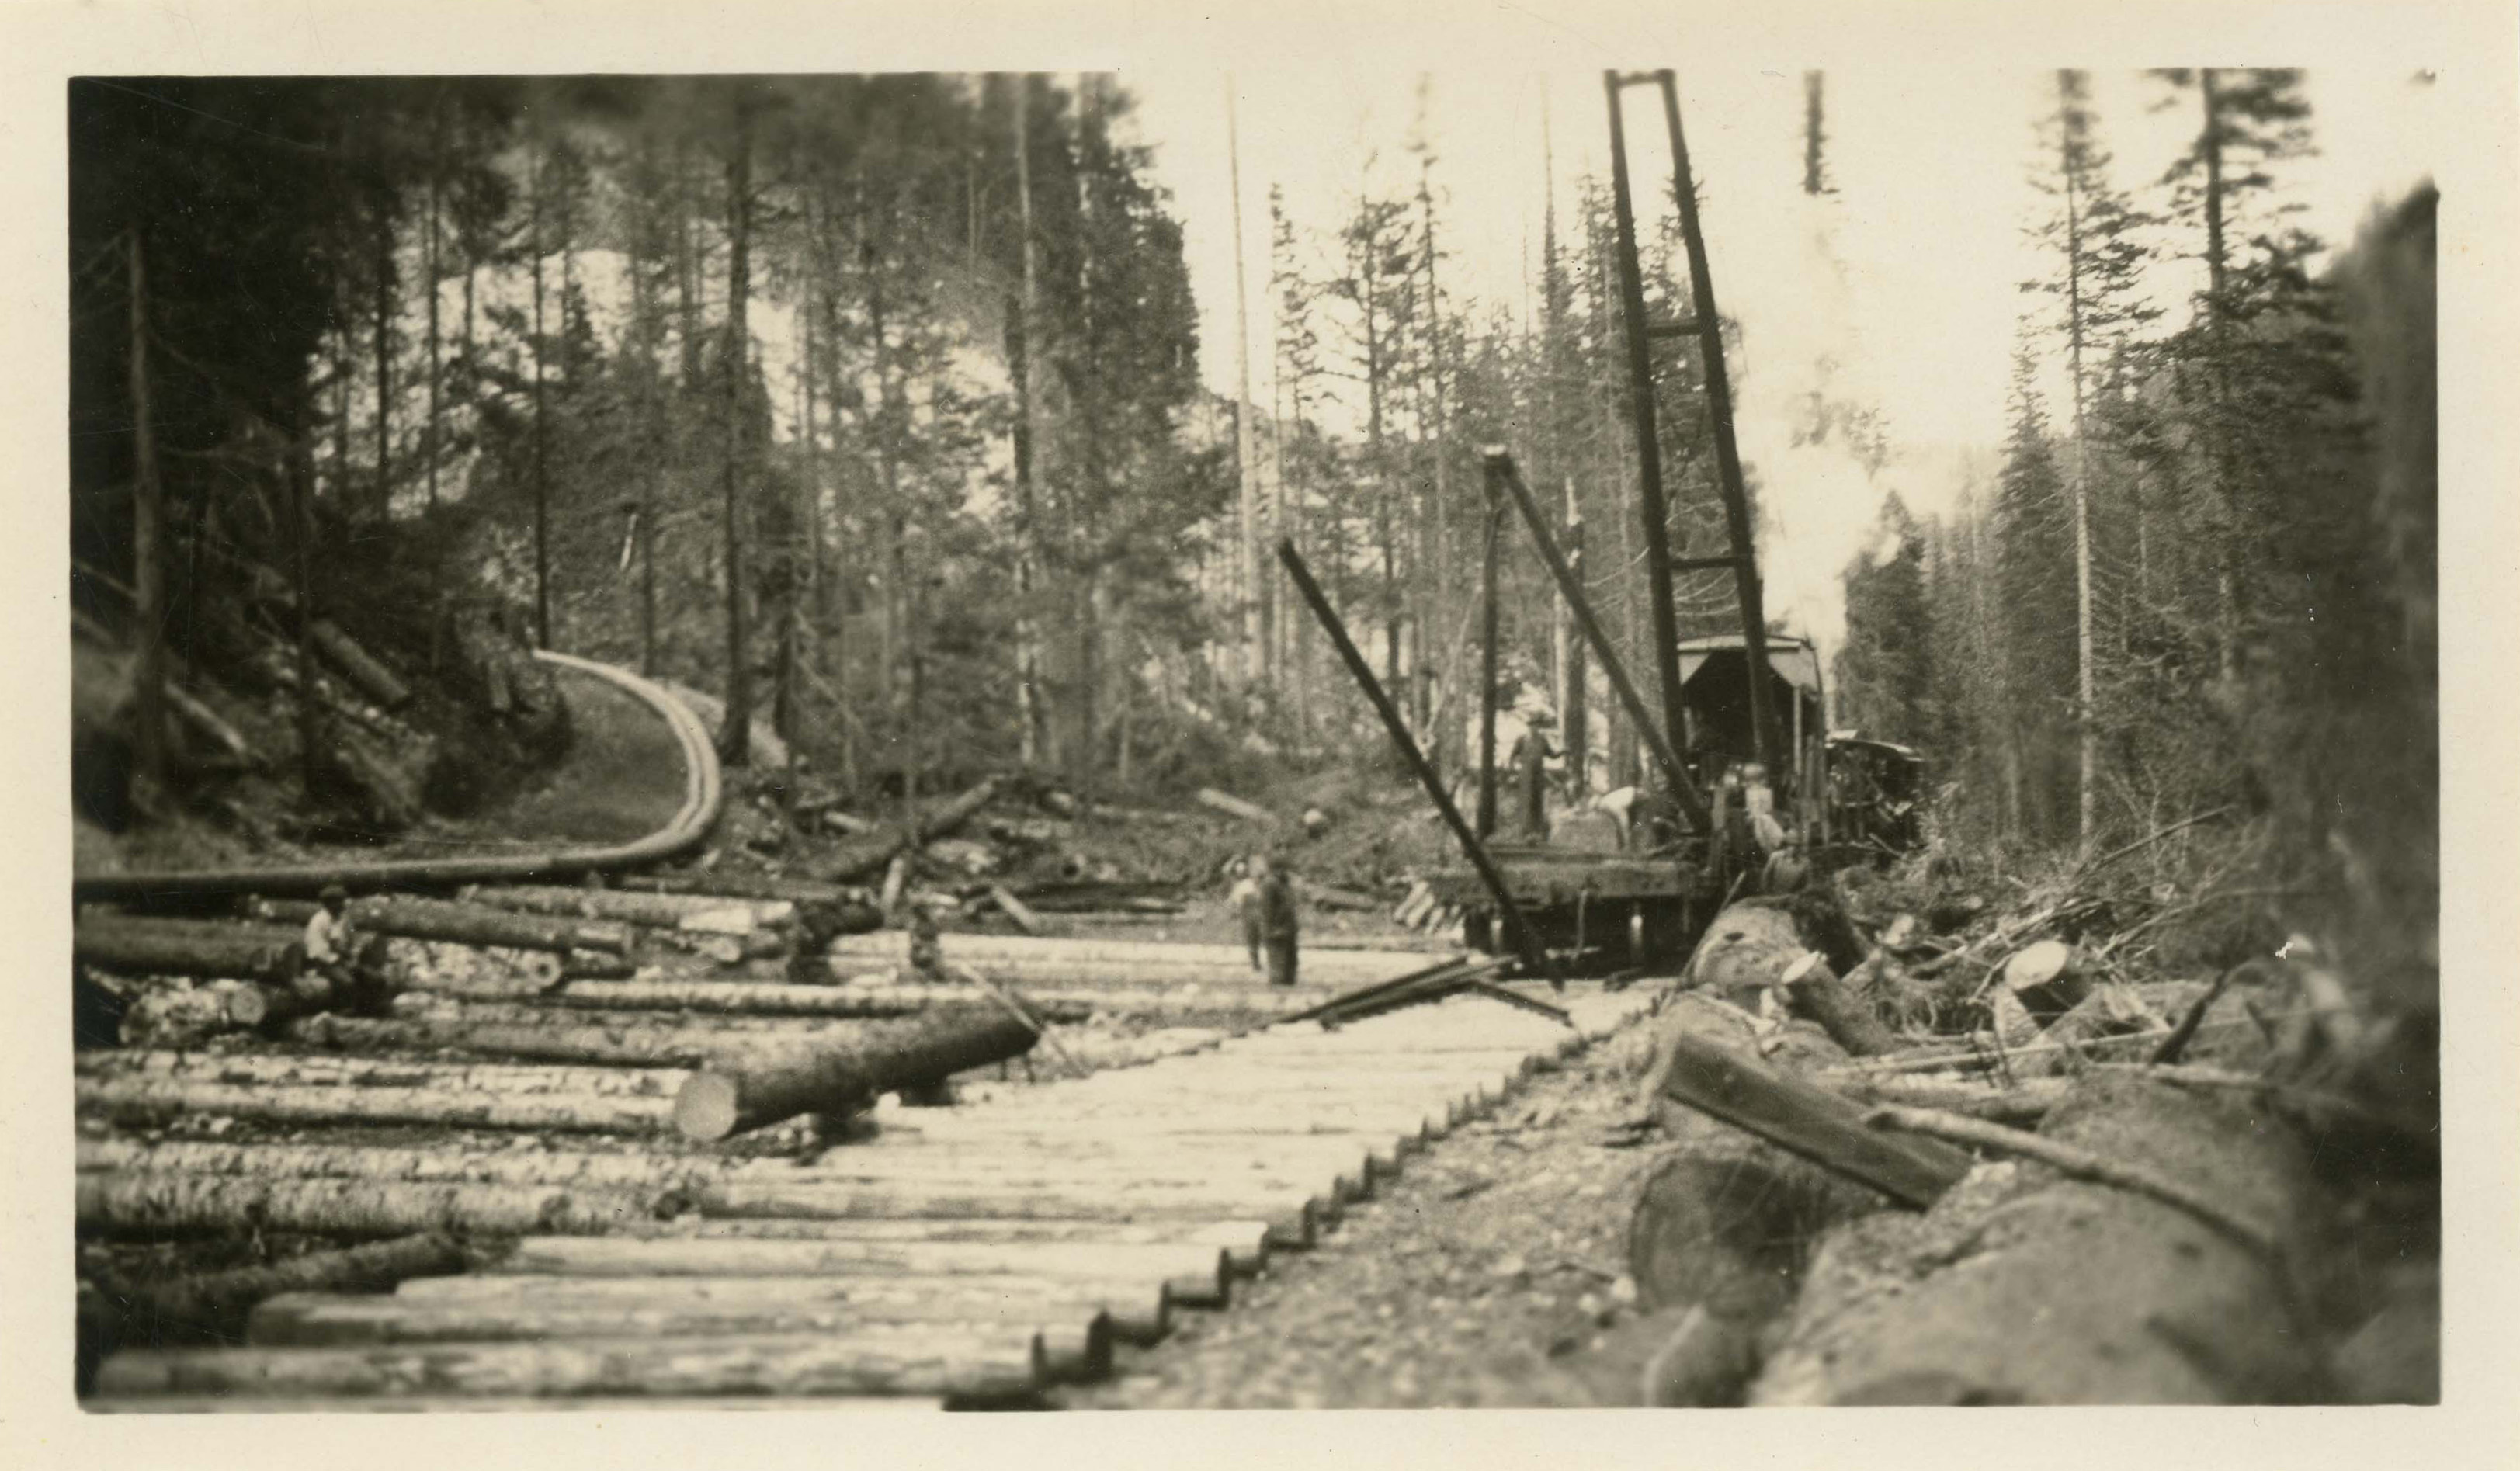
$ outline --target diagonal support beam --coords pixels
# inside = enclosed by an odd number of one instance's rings
[[[1528,973],[1547,978],[1554,991],[1565,989],[1561,974],[1512,900],[1501,871],[1445,788],[1442,780],[1412,736],[1402,716],[1370,668],[1290,540],[1281,539],[1277,555],[1342,660],[1385,725],[1387,733],[1424,788],[1497,905],[1499,915]]]
[[[1492,492],[1499,490],[1517,507],[1540,554],[1634,726],[1663,771],[1667,787],[1698,832],[1710,831],[1711,820],[1662,727],[1645,704],[1597,618],[1573,569],[1555,544],[1540,509],[1508,453],[1493,447],[1484,456]]]

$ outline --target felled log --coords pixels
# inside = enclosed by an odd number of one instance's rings
[[[1865,1127],[1863,1106],[1844,1095],[1799,1079],[1748,1051],[1710,1042],[1697,1032],[1674,1027],[1663,1032],[1664,1056],[1656,1079],[1661,1095],[1758,1136],[1829,1170],[1917,1208],[1928,1206],[1966,1175],[1972,1161],[1964,1152],[1935,1141],[1885,1136]]]
[[[684,1187],[722,1172],[722,1164],[706,1156],[671,1155],[643,1150],[614,1153],[510,1148],[486,1144],[419,1148],[336,1144],[238,1143],[210,1140],[144,1141],[127,1137],[80,1138],[75,1151],[80,1174],[111,1171],[268,1180],[305,1179],[570,1187],[577,1190],[659,1191]]]
[[[984,999],[971,988],[957,985],[841,986],[746,980],[634,980],[574,982],[546,1000],[553,1005],[629,1011],[686,1011],[701,1017],[815,1017],[836,1019],[875,1019],[912,1016],[940,1005],[973,1004]],[[1081,998],[1073,994],[1040,994],[1027,991],[1025,1002],[1043,1019],[1060,1023],[1086,1019],[1101,1005],[1101,993]]]
[[[1002,1323],[1035,1326],[1107,1316],[1115,1337],[1134,1345],[1160,1341],[1171,1328],[1171,1298],[1161,1283],[1097,1285],[1019,1276],[816,1277],[666,1277],[527,1276],[485,1274],[415,1280],[396,1293],[394,1301],[416,1308],[487,1314],[511,1310],[584,1310],[629,1306],[843,1305],[861,1321],[871,1323]]]
[[[392,711],[407,703],[412,696],[408,686],[330,619],[315,619],[308,628],[308,635],[317,650],[341,673],[348,682],[383,710]]]
[[[371,835],[397,834],[419,821],[427,811],[418,768],[400,765],[365,734],[339,720],[328,722],[306,759],[308,782],[316,796],[337,805],[348,820]]]
[[[112,1396],[267,1394],[330,1398],[428,1396],[549,1397],[685,1395],[947,1394],[985,1400],[1027,1396],[1050,1382],[1036,1334],[1011,1329],[996,1340],[954,1335],[890,1343],[818,1334],[765,1337],[645,1338],[342,1349],[245,1349],[126,1352],[107,1360],[99,1373],[98,1392]]]
[[[995,1005],[938,1009],[913,1019],[871,1026],[845,1040],[837,1039],[788,1059],[713,1067],[693,1077],[682,1089],[673,1107],[676,1125],[687,1137],[711,1141],[807,1113],[844,1112],[903,1086],[935,1082],[963,1070],[1014,1057],[1030,1049],[1039,1035],[1032,1027]]]
[[[251,764],[255,758],[252,747],[239,732],[204,702],[179,686],[170,682],[163,687],[168,706],[187,725],[212,743],[229,760],[242,764]]]
[[[939,936],[942,957],[947,962],[974,968],[1021,972],[1039,980],[1072,975],[1086,981],[1129,971],[1195,980],[1209,972],[1250,978],[1249,956],[1238,945],[956,933]],[[1421,968],[1440,958],[1419,953],[1322,947],[1304,949],[1301,961],[1306,974],[1323,980],[1361,983],[1388,979]],[[908,959],[908,939],[898,930],[851,935],[832,946],[833,958],[845,972],[852,964],[896,965]]]
[[[102,1042],[139,1048],[191,1048],[210,1038],[239,1032],[264,1030],[310,1008],[310,1000],[290,989],[248,981],[224,980],[190,986],[144,985],[116,1018],[116,1035]]]
[[[668,930],[679,930],[699,916],[721,916],[739,908],[750,915],[749,929],[779,923],[791,917],[794,906],[785,900],[735,900],[699,894],[643,893],[551,885],[479,885],[466,890],[463,897],[472,902],[518,913],[612,921]]]
[[[622,891],[691,896],[701,898],[787,902],[801,907],[811,904],[864,905],[869,897],[860,888],[805,880],[710,871],[635,874],[619,878],[615,885]]]
[[[1381,909],[1381,901],[1369,894],[1322,883],[1297,875],[1290,880],[1298,895],[1308,903],[1327,910],[1360,913],[1369,913]]]
[[[1049,934],[1049,928],[1040,917],[1003,885],[992,885],[989,890],[989,897],[1006,916],[1028,935],[1037,937]]]
[[[821,877],[843,884],[862,881],[881,872],[903,851],[957,831],[996,796],[1001,780],[991,776],[921,819],[913,830],[887,829],[844,843],[834,858],[821,867]]]
[[[621,923],[542,918],[493,907],[408,898],[368,898],[352,902],[347,911],[353,929],[395,937],[556,953],[589,951],[614,955],[627,955],[632,943],[629,929]],[[248,912],[252,918],[303,927],[320,906],[310,901],[260,899],[249,902]]]
[[[461,1093],[430,1088],[277,1087],[266,1084],[235,1084],[144,1074],[73,1080],[78,1108],[119,1120],[158,1121],[170,1117],[229,1117],[296,1124],[409,1123],[500,1129],[652,1133],[670,1121],[670,1101],[660,1098],[545,1093]]]
[[[269,1179],[162,1171],[81,1173],[76,1179],[76,1220],[80,1228],[115,1237],[149,1239],[171,1234],[224,1233],[270,1229],[350,1236],[394,1236],[413,1232],[506,1233],[556,1230],[595,1233],[652,1217],[653,1207],[642,1197],[617,1193],[578,1193],[552,1187],[476,1183]]]
[[[317,1055],[222,1054],[159,1049],[80,1054],[73,1066],[79,1078],[152,1077],[309,1090],[426,1089],[459,1094],[620,1096],[660,1097],[671,1094],[690,1075],[676,1068],[570,1067]]]
[[[1276,815],[1265,808],[1211,787],[1201,787],[1195,794],[1195,800],[1211,809],[1246,822],[1262,825],[1271,825],[1277,821]]]
[[[2277,1249],[2269,1254],[2181,1208],[2120,1186],[2068,1178],[2041,1163],[1991,1164],[1921,1218],[1858,1223],[1824,1244],[1787,1332],[1753,1392],[1757,1404],[2246,1404],[2294,1402],[2318,1390],[2315,1325],[2300,1317],[2299,1259],[2318,1218],[2305,1150],[2261,1109],[2207,1098],[2137,1077],[2090,1078],[2043,1125],[2041,1136],[2163,1176],[2260,1226]]]
[[[299,934],[294,930],[95,915],[78,918],[73,927],[73,959],[105,971],[127,974],[236,978],[285,986],[297,979],[305,961]]]
[[[1344,1206],[1331,1192],[1269,1191],[1223,1182],[1195,1187],[1144,1185],[1120,1195],[1106,1186],[1012,1184],[990,1181],[784,1182],[770,1179],[705,1182],[693,1195],[705,1218],[731,1220],[880,1220],[1067,1221],[1140,1223],[1178,1220],[1206,1223],[1252,1219],[1265,1221],[1271,1244],[1298,1248],[1313,1245],[1321,1229],[1338,1219]]]
[[[1736,1006],[1754,1007],[1760,993],[1778,984],[1784,973],[1813,949],[1802,933],[1793,913],[1779,904],[1746,900],[1724,909],[1711,922],[1684,973],[1684,985],[1706,992]]]
[[[323,1014],[292,1023],[286,1034],[292,1040],[338,1049],[415,1051],[452,1049],[507,1059],[646,1067],[697,1067],[727,1051],[757,1050],[764,1045],[759,1037],[717,1030],[650,1025],[629,1027],[572,1024],[564,1011],[542,1022],[500,1022],[452,1017],[349,1018]]]
[[[92,1388],[95,1363],[123,1344],[141,1342],[156,1346],[236,1341],[255,1305],[289,1293],[378,1291],[410,1278],[462,1271],[468,1263],[462,1248],[448,1235],[428,1233],[309,1253],[270,1265],[145,1282],[108,1278],[94,1291],[81,1293],[77,1327],[81,1392]]]
[[[249,1338],[258,1347],[328,1347],[641,1338],[673,1338],[815,1334],[898,1352],[917,1347],[941,1349],[950,1334],[985,1342],[1030,1331],[1056,1381],[1078,1382],[1108,1372],[1111,1330],[1107,1316],[1084,1304],[1072,1305],[1072,1316],[1055,1326],[1005,1318],[960,1323],[868,1322],[844,1300],[754,1299],[720,1302],[686,1297],[554,1305],[549,1303],[426,1304],[376,1297],[328,1297],[303,1293],[264,1303],[251,1316]]]
[[[111,1284],[105,1296],[123,1322],[141,1325],[154,1337],[179,1325],[231,1331],[256,1304],[290,1293],[339,1293],[387,1290],[411,1278],[448,1274],[466,1270],[467,1257],[453,1236],[425,1231],[346,1248],[311,1252],[270,1265],[184,1276],[165,1281]]]
[[[898,1220],[886,1221],[739,1221],[679,1219],[633,1226],[622,1234],[660,1239],[830,1240],[875,1242],[1042,1243],[1135,1245],[1196,1244],[1222,1247],[1237,1277],[1254,1276],[1265,1267],[1270,1250],[1266,1223],[1256,1220],[1206,1223],[1184,1221],[1132,1224],[1056,1221]]]
[[[709,1276],[1025,1276],[1045,1280],[1113,1285],[1164,1282],[1178,1301],[1194,1306],[1222,1306],[1228,1299],[1232,1274],[1224,1247],[1194,1243],[1171,1244],[878,1242],[652,1238],[554,1235],[521,1237],[486,1270],[493,1273],[622,1277]]]
[[[1778,981],[1796,1009],[1819,1023],[1833,1041],[1853,1056],[1873,1056],[1895,1051],[1902,1046],[1900,1040],[1860,998],[1849,991],[1817,952],[1808,952],[1786,968]]]
[[[1643,1394],[1647,1404],[1706,1406],[1738,1404],[1755,1362],[1759,1330],[1789,1305],[1812,1247],[1826,1225],[1880,1207],[1876,1193],[1697,1106],[1708,1087],[1732,1096],[1721,1078],[1709,1080],[1701,1050],[1782,1079],[1780,1068],[1817,1068],[1843,1057],[1841,1050],[1807,1028],[1793,1034],[1776,1068],[1755,1063],[1755,1024],[1750,1015],[1703,995],[1683,995],[1656,1021],[1656,1060],[1642,1092],[1671,1145],[1642,1176],[1629,1209],[1628,1265],[1642,1313],[1678,1311],[1680,1326],[1653,1362]],[[1755,1106],[1739,1101],[1727,1109],[1737,1117]],[[1777,1131],[1809,1143],[1813,1134]]]

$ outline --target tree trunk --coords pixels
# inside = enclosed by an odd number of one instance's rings
[[[440,240],[441,181],[445,160],[442,95],[433,102],[431,151],[427,191],[427,213],[423,273],[427,294],[427,379],[428,416],[424,430],[423,452],[428,511],[437,510],[440,446],[442,356],[440,330],[441,251]]]
[[[369,898],[352,903],[347,913],[356,929],[375,934],[473,945],[566,954],[576,951],[592,951],[624,956],[631,950],[631,933],[621,924],[591,922],[570,923],[534,918],[499,909],[421,899]],[[250,906],[253,918],[302,926],[320,907],[310,901],[261,900]]]
[[[896,830],[871,835],[840,846],[835,856],[821,866],[820,877],[836,882],[855,882],[880,873],[895,856],[915,844],[922,844],[956,832],[997,795],[999,780],[993,776],[976,783],[919,822],[914,834]]]
[[[129,1076],[75,1080],[77,1106],[113,1119],[149,1120],[172,1116],[221,1116],[277,1123],[327,1125],[401,1123],[494,1129],[556,1130],[646,1134],[661,1131],[671,1116],[669,1099],[552,1093],[461,1093],[434,1088],[283,1087],[266,1084],[237,1084],[170,1077]]]
[[[409,1090],[483,1095],[662,1098],[669,1096],[693,1075],[674,1068],[566,1067],[303,1054],[288,1055],[129,1049],[83,1054],[73,1067],[78,1078],[142,1078],[269,1086],[277,1090]]]
[[[847,1298],[798,1301],[758,1298],[726,1303],[684,1296],[568,1303],[414,1303],[392,1298],[297,1295],[266,1303],[252,1315],[248,1338],[256,1345],[314,1348],[607,1339],[728,1338],[813,1334],[832,1343],[855,1342],[885,1353],[955,1355],[996,1345],[1012,1360],[1028,1350],[1048,1360],[1052,1379],[1098,1377],[1108,1369],[1110,1323],[1088,1300],[1055,1304],[1060,1315],[1055,1326],[1030,1304],[1023,1313],[998,1312],[967,1321],[869,1322]]]
[[[1233,945],[955,933],[940,937],[941,954],[948,963],[992,970],[1004,967],[1023,970],[1037,978],[1087,987],[1105,976],[1134,985],[1141,982],[1113,971],[1144,970],[1154,976],[1169,974],[1211,983],[1256,984],[1243,947]],[[1420,969],[1439,958],[1412,952],[1309,948],[1302,957],[1306,973],[1320,984],[1365,984],[1390,980]],[[834,942],[832,955],[845,968],[853,962],[873,961],[888,967],[908,960],[908,941],[898,930],[857,935]]]
[[[405,684],[330,619],[317,619],[308,630],[317,648],[359,690],[386,711],[398,710],[411,699],[411,691]]]
[[[760,1050],[762,1039],[718,1029],[655,1026],[610,1027],[569,1024],[563,1016],[541,1023],[519,1024],[434,1017],[376,1019],[325,1015],[303,1019],[289,1028],[289,1039],[330,1048],[363,1051],[454,1049],[495,1058],[616,1066],[697,1068],[713,1060]]]
[[[1985,1171],[1923,1217],[1861,1223],[1823,1243],[1787,1334],[1753,1394],[1756,1404],[2287,1404],[2317,1393],[2316,1331],[2296,1315],[2298,1256],[2316,1214],[2306,1158],[2290,1135],[2250,1104],[2215,1101],[2145,1079],[2095,1080],[2048,1118],[2042,1137],[2152,1169],[2274,1230],[2281,1260],[2271,1260],[2183,1211],[2128,1189],[2063,1178],[2050,1168],[2024,1166],[2007,1178]]]
[[[541,141],[538,113],[527,138],[529,219],[527,247],[531,255],[532,318],[532,477],[534,494],[535,635],[538,647],[554,647],[551,615],[549,538],[549,484],[548,480],[544,257],[542,227],[544,202],[540,186]]]
[[[165,631],[168,624],[164,576],[165,542],[163,495],[158,471],[148,348],[151,334],[145,245],[137,226],[127,237],[129,319],[128,379],[133,423],[133,602],[135,652],[133,710],[134,808],[151,813],[163,798],[166,762],[164,696],[166,682]]]
[[[603,920],[666,929],[699,927],[695,921],[704,921],[711,933],[727,932],[726,925],[736,922],[738,931],[778,924],[793,916],[794,904],[784,900],[732,898],[528,884],[479,885],[463,892],[470,903],[519,913]],[[739,923],[731,918],[738,912],[746,917]]]
[[[270,1179],[119,1171],[79,1175],[76,1183],[77,1226],[118,1239],[153,1239],[164,1234],[236,1233],[276,1230],[345,1236],[393,1236],[412,1232],[507,1233],[555,1230],[603,1231],[647,1215],[645,1202],[626,1195],[573,1194],[559,1189],[514,1185]]]
[[[863,1323],[1010,1323],[1027,1327],[1088,1322],[1098,1314],[1107,1315],[1114,1337],[1136,1345],[1160,1341],[1171,1326],[1171,1304],[1160,1284],[1122,1288],[1005,1275],[992,1277],[685,1277],[616,1278],[582,1276],[529,1277],[492,1274],[417,1280],[392,1300],[412,1308],[488,1315],[512,1311],[591,1311],[628,1306],[678,1309],[714,1305],[773,1308],[843,1305]],[[1128,1227],[1101,1223],[1044,1223],[1050,1226],[1117,1231]],[[1035,1223],[982,1223],[1023,1227]],[[867,1226],[922,1224],[869,1222]]]
[[[299,934],[295,930],[235,928],[232,934],[211,926],[188,922],[83,915],[73,926],[73,958],[80,962],[113,973],[229,977],[285,986],[296,979],[305,962]]]
[[[862,1035],[789,1059],[742,1067],[719,1066],[700,1073],[685,1084],[673,1107],[676,1126],[690,1138],[713,1141],[807,1113],[838,1113],[872,1102],[876,1095],[907,1086],[942,1080],[956,1072],[1023,1054],[1038,1038],[1033,1029],[998,1007],[977,1006],[964,1009],[942,1008],[910,1020],[868,1028]]]
[[[1809,952],[1784,971],[1780,984],[1798,1011],[1819,1023],[1830,1038],[1854,1057],[1875,1056],[1898,1050],[1904,1045],[1860,997],[1844,985],[1817,952]]]
[[[393,308],[394,243],[390,212],[381,204],[377,221],[377,253],[374,303],[374,342],[376,369],[377,518],[381,524],[391,521],[390,440],[392,417],[391,351],[391,323]]]
[[[340,1249],[312,1252],[271,1265],[196,1274],[161,1282],[105,1281],[97,1293],[81,1293],[78,1321],[81,1389],[91,1387],[93,1363],[134,1337],[158,1346],[202,1342],[236,1342],[255,1305],[288,1293],[388,1290],[408,1278],[462,1271],[467,1258],[453,1238],[432,1232]]]
[[[404,1398],[424,1391],[433,1396],[550,1398],[758,1395],[953,1395],[988,1400],[1027,1397],[1048,1383],[1036,1335],[1014,1329],[1001,1341],[892,1339],[808,1334],[784,1337],[644,1338],[355,1349],[236,1349],[124,1353],[100,1368],[99,1393],[117,1396],[230,1395],[245,1392],[332,1399]]]
[[[1165,1282],[1179,1303],[1216,1306],[1226,1302],[1231,1278],[1224,1247],[1198,1244],[867,1242],[797,1240],[690,1239],[666,1240],[597,1236],[535,1236],[519,1239],[495,1269],[499,1273],[608,1277],[736,1276],[776,1277],[1021,1275],[1047,1281],[1096,1283],[1129,1291],[1144,1283]]]
[[[722,1162],[710,1156],[669,1154],[646,1146],[634,1152],[606,1153],[505,1149],[502,1138],[420,1148],[327,1144],[181,1141],[145,1142],[127,1137],[80,1138],[74,1158],[82,1179],[95,1172],[280,1181],[295,1179],[569,1188],[584,1192],[656,1192],[687,1187],[723,1172]]]
[[[748,288],[749,284],[751,122],[749,105],[740,99],[735,106],[733,141],[727,171],[730,251],[726,343],[720,366],[724,376],[723,526],[728,642],[726,713],[717,743],[722,763],[739,768],[749,766],[752,695],[743,578],[742,489],[746,471],[744,388],[749,378]]]

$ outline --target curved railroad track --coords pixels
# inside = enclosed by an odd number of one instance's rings
[[[690,708],[657,684],[618,667],[550,650],[535,651],[540,660],[607,682],[648,704],[671,729],[683,753],[687,779],[685,802],[667,825],[633,841],[612,844],[563,845],[532,852],[435,858],[332,861],[299,865],[78,875],[73,878],[73,902],[121,902],[248,894],[308,895],[334,883],[360,890],[562,878],[666,861],[698,848],[716,822],[724,802],[723,776],[708,732]]]

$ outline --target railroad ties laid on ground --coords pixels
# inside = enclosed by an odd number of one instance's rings
[[[1646,994],[1578,985],[1564,1001],[1577,1031],[1482,997],[1461,997],[1327,1031],[1307,1022],[1231,1036],[1219,1019],[1256,1026],[1289,1006],[1221,947],[1128,946],[1126,955],[1021,944],[947,957],[1038,993],[1075,991],[1077,1005],[1162,1023],[1194,1009],[1206,1023],[1095,1052],[1090,1031],[1064,1028],[1092,1075],[1025,1085],[981,1072],[959,1107],[890,1108],[816,1154],[801,1125],[716,1149],[680,1140],[666,1121],[691,1049],[734,1048],[852,1022],[790,1007],[791,992],[852,993],[891,984],[851,974],[889,958],[883,936],[838,946],[832,987],[728,978],[671,982],[709,993],[690,1010],[586,1009],[600,981],[544,996],[461,1001],[467,1027],[303,1029],[288,1043],[228,1051],[97,1050],[81,1054],[78,1204],[82,1230],[116,1235],[294,1230],[351,1239],[450,1231],[465,1240],[470,1270],[407,1278],[389,1294],[292,1292],[260,1299],[232,1347],[125,1347],[103,1360],[87,1406],[100,1410],[1043,1404],[1112,1370],[1121,1346],[1158,1341],[1181,1312],[1220,1310],[1280,1252],[1310,1250],[1430,1140],[1496,1105],[1537,1064],[1605,1035],[1645,1007]],[[1321,991],[1416,968],[1423,955],[1318,952],[1305,956]],[[566,1036],[578,1061],[515,1061],[540,1032]]]

